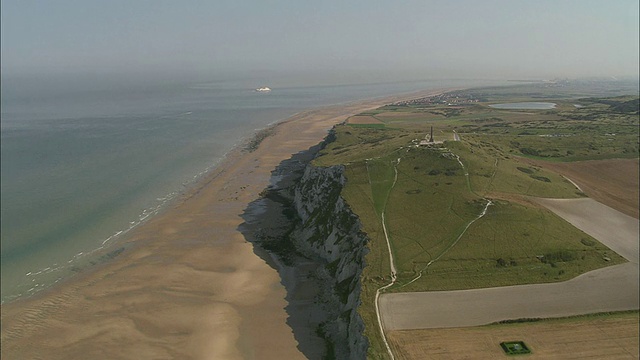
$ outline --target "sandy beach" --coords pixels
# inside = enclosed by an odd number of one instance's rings
[[[359,112],[401,99],[419,97],[442,92],[432,91],[327,107],[298,114],[275,126],[273,134],[263,140],[255,151],[249,152],[238,149],[232,151],[217,169],[163,212],[132,231],[119,243],[127,249],[113,260],[83,272],[71,279],[33,297],[2,305],[1,358],[58,359],[90,358],[95,359],[178,359],[303,359],[287,321],[285,291],[276,272],[259,257],[237,229],[242,222],[240,215],[249,203],[268,185],[271,171],[283,160],[320,142],[332,126]]]

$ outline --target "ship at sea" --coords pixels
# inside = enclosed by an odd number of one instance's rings
[[[256,89],[255,90],[255,91],[260,92],[269,92],[272,90],[268,87],[261,87]]]

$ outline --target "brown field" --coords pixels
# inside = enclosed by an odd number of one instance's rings
[[[603,316],[550,320],[532,323],[506,324],[467,328],[431,329],[389,331],[388,336],[397,359],[484,359],[509,358],[500,347],[500,342],[522,340],[533,352],[522,358],[538,359],[638,359],[639,347],[638,312]]]
[[[349,124],[383,124],[383,122],[379,120],[372,116],[366,115],[357,115],[349,118],[348,121]]]
[[[639,159],[613,159],[609,160],[582,161],[567,163],[557,163],[527,160],[537,165],[563,175],[579,185],[583,192],[595,200],[637,219],[639,217]]]

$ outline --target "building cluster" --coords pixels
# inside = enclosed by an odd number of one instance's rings
[[[477,97],[472,94],[464,92],[453,92],[409,100],[401,101],[391,104],[397,106],[419,106],[440,104],[455,105],[468,104],[472,103],[476,103],[480,101]]]

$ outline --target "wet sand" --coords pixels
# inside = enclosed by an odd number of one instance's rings
[[[240,216],[245,208],[268,185],[271,171],[283,160],[320,142],[331,127],[356,113],[395,101],[435,94],[443,91],[426,91],[419,93],[323,108],[298,114],[275,127],[274,134],[264,139],[254,152],[233,151],[218,168],[168,209],[131,232],[118,246],[125,245],[126,250],[114,260],[83,272],[72,279],[30,298],[2,305],[1,358],[58,359],[92,358],[97,359],[139,359],[144,358],[167,359],[304,359],[286,322],[285,291],[275,270],[254,253],[253,247],[237,229],[243,220]]]

